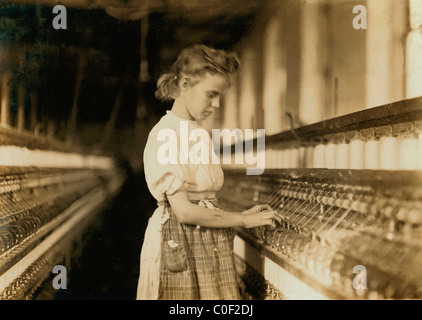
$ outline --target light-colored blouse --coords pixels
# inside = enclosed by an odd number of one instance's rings
[[[150,132],[144,152],[144,169],[146,181],[149,189],[154,198],[159,202],[165,199],[165,194],[172,194],[181,188],[187,191],[189,196],[199,192],[214,192],[220,190],[224,181],[224,177],[223,172],[219,163],[213,163],[212,154],[214,152],[211,138],[205,130],[195,121],[183,120],[170,111],[166,113]],[[157,157],[160,147],[163,151],[164,144],[169,144],[169,138],[164,141],[159,141],[159,135],[165,136],[169,131],[174,132],[177,137],[177,157],[171,157],[178,163],[174,164],[160,164]],[[198,146],[203,151],[208,159],[208,163],[200,163],[194,164],[190,159],[186,159],[181,144],[188,145],[188,151],[195,155]],[[180,141],[181,134],[180,129],[187,126],[188,130],[185,136],[188,140]],[[198,132],[207,133],[208,142],[203,140],[197,133]]]

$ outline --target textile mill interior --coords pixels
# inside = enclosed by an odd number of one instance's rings
[[[224,184],[217,196],[221,209],[241,211],[258,204],[267,204],[276,211],[276,227],[237,228],[233,253],[244,300],[397,300],[422,298],[422,20],[422,1],[332,0],[0,0],[0,300],[135,300],[139,274],[140,256],[145,230],[157,203],[146,186],[142,154],[150,131],[171,106],[171,102],[161,102],[154,95],[159,76],[170,68],[182,49],[195,43],[237,53],[240,63],[238,75],[222,99],[220,107],[200,124],[208,131],[225,128],[234,134],[217,151],[230,153],[222,164]],[[258,164],[235,161],[237,146],[251,142],[253,155],[265,154],[260,174],[246,174]],[[55,288],[53,267],[61,264],[67,271],[67,288]],[[253,130],[253,136],[247,139],[246,130]],[[266,141],[262,150],[258,150],[259,141]],[[246,133],[236,140],[235,132]]]

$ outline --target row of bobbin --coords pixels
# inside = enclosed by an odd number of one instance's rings
[[[283,144],[266,146],[266,169],[279,168],[317,168],[340,169],[359,169],[382,170],[422,170],[422,134],[413,129],[406,132],[401,132],[393,129],[393,126],[385,126],[387,127],[374,128],[325,136],[316,141],[305,143],[300,146],[292,146],[286,148]]]

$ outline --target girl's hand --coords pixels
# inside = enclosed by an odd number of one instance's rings
[[[268,226],[275,227],[276,225],[274,220],[275,218],[276,211],[270,210],[265,210],[264,208],[264,211],[260,211],[252,212],[245,214],[244,221],[244,227],[247,228],[252,228],[262,226]],[[255,207],[254,207],[250,209],[255,209]]]

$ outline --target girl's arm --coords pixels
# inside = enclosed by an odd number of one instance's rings
[[[275,212],[271,210],[260,211],[263,209],[267,209],[266,206],[257,206],[244,212],[230,212],[210,209],[191,203],[189,199],[186,191],[179,191],[172,195],[167,195],[168,200],[173,211],[177,218],[181,223],[199,225],[199,226],[217,228],[242,227],[250,228],[265,225],[273,225],[274,223]]]

